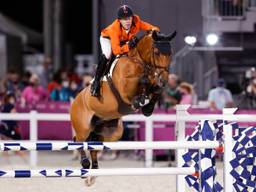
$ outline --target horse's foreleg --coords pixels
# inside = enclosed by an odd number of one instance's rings
[[[153,113],[156,102],[160,99],[161,95],[155,94],[152,98],[148,104],[142,107],[142,111],[143,115],[148,116],[152,115],[152,113]]]
[[[149,79],[145,76],[144,76],[140,79],[139,84],[140,90],[140,94],[135,97],[133,101],[133,108],[138,109],[148,104],[149,102],[150,89],[151,85]]]
[[[70,110],[71,120],[72,126],[75,132],[76,137],[75,135],[74,141],[79,142],[85,142],[87,138],[88,138],[91,131],[90,124],[89,124],[91,117],[91,115],[88,110],[87,105],[84,105],[84,101],[86,96],[86,92],[85,91],[81,91],[83,92],[80,92],[73,102]],[[80,163],[84,169],[89,169],[90,167],[90,162],[86,154],[86,152],[82,149],[77,151],[80,153],[81,159]]]

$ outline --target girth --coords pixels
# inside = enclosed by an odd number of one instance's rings
[[[123,115],[131,114],[135,112],[134,111],[131,106],[131,105],[125,102],[122,98],[120,94],[114,84],[111,77],[107,74],[106,76],[108,84],[110,88],[117,100],[118,104],[118,112]]]

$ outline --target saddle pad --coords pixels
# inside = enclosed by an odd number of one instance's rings
[[[120,57],[117,57],[112,63],[110,69],[108,73],[108,76],[109,74],[111,78],[112,76],[112,74],[115,67]],[[107,82],[106,74],[102,79],[102,81],[106,81]],[[94,77],[90,82],[91,85],[94,80]]]
[[[112,77],[112,74],[115,67],[119,59],[119,57],[117,57],[112,63],[110,69],[108,73],[109,76]],[[107,79],[105,75],[102,79],[102,81],[107,81]]]

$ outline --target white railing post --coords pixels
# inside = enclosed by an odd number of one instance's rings
[[[153,119],[152,121],[151,117],[148,117],[145,122],[145,141],[148,142],[152,142],[153,140]],[[151,149],[147,149],[145,152],[145,166],[148,167],[152,167],[153,165],[153,150]]]
[[[186,122],[184,121],[179,120],[179,116],[183,116],[188,115],[187,109],[191,106],[189,105],[176,105],[176,119],[177,117],[175,129],[176,135],[176,140],[179,141],[184,141],[185,139],[185,132]],[[184,175],[177,175],[176,178],[176,188],[177,192],[184,192],[185,190],[185,180]],[[185,150],[183,149],[178,149],[176,152],[176,166],[178,167],[182,167],[184,161],[183,160],[182,155],[185,154]]]
[[[224,126],[223,124],[224,143],[224,184],[224,191],[228,191],[232,192],[233,190],[233,178],[231,174],[230,173],[232,169],[230,162],[233,158],[233,151],[232,153],[233,145],[233,134],[232,127],[230,124],[226,124],[225,121],[229,119],[228,116],[233,115],[237,109],[238,108],[224,108],[223,111],[223,120]]]
[[[34,111],[34,110],[30,112],[31,117],[30,120],[30,141],[37,142],[38,138],[38,128],[37,115],[37,111]],[[37,151],[30,151],[30,165],[34,167],[37,165]]]

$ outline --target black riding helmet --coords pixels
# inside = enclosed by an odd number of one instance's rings
[[[117,15],[118,19],[122,19],[124,18],[133,16],[133,12],[131,7],[127,5],[123,5],[119,7],[117,13]]]

